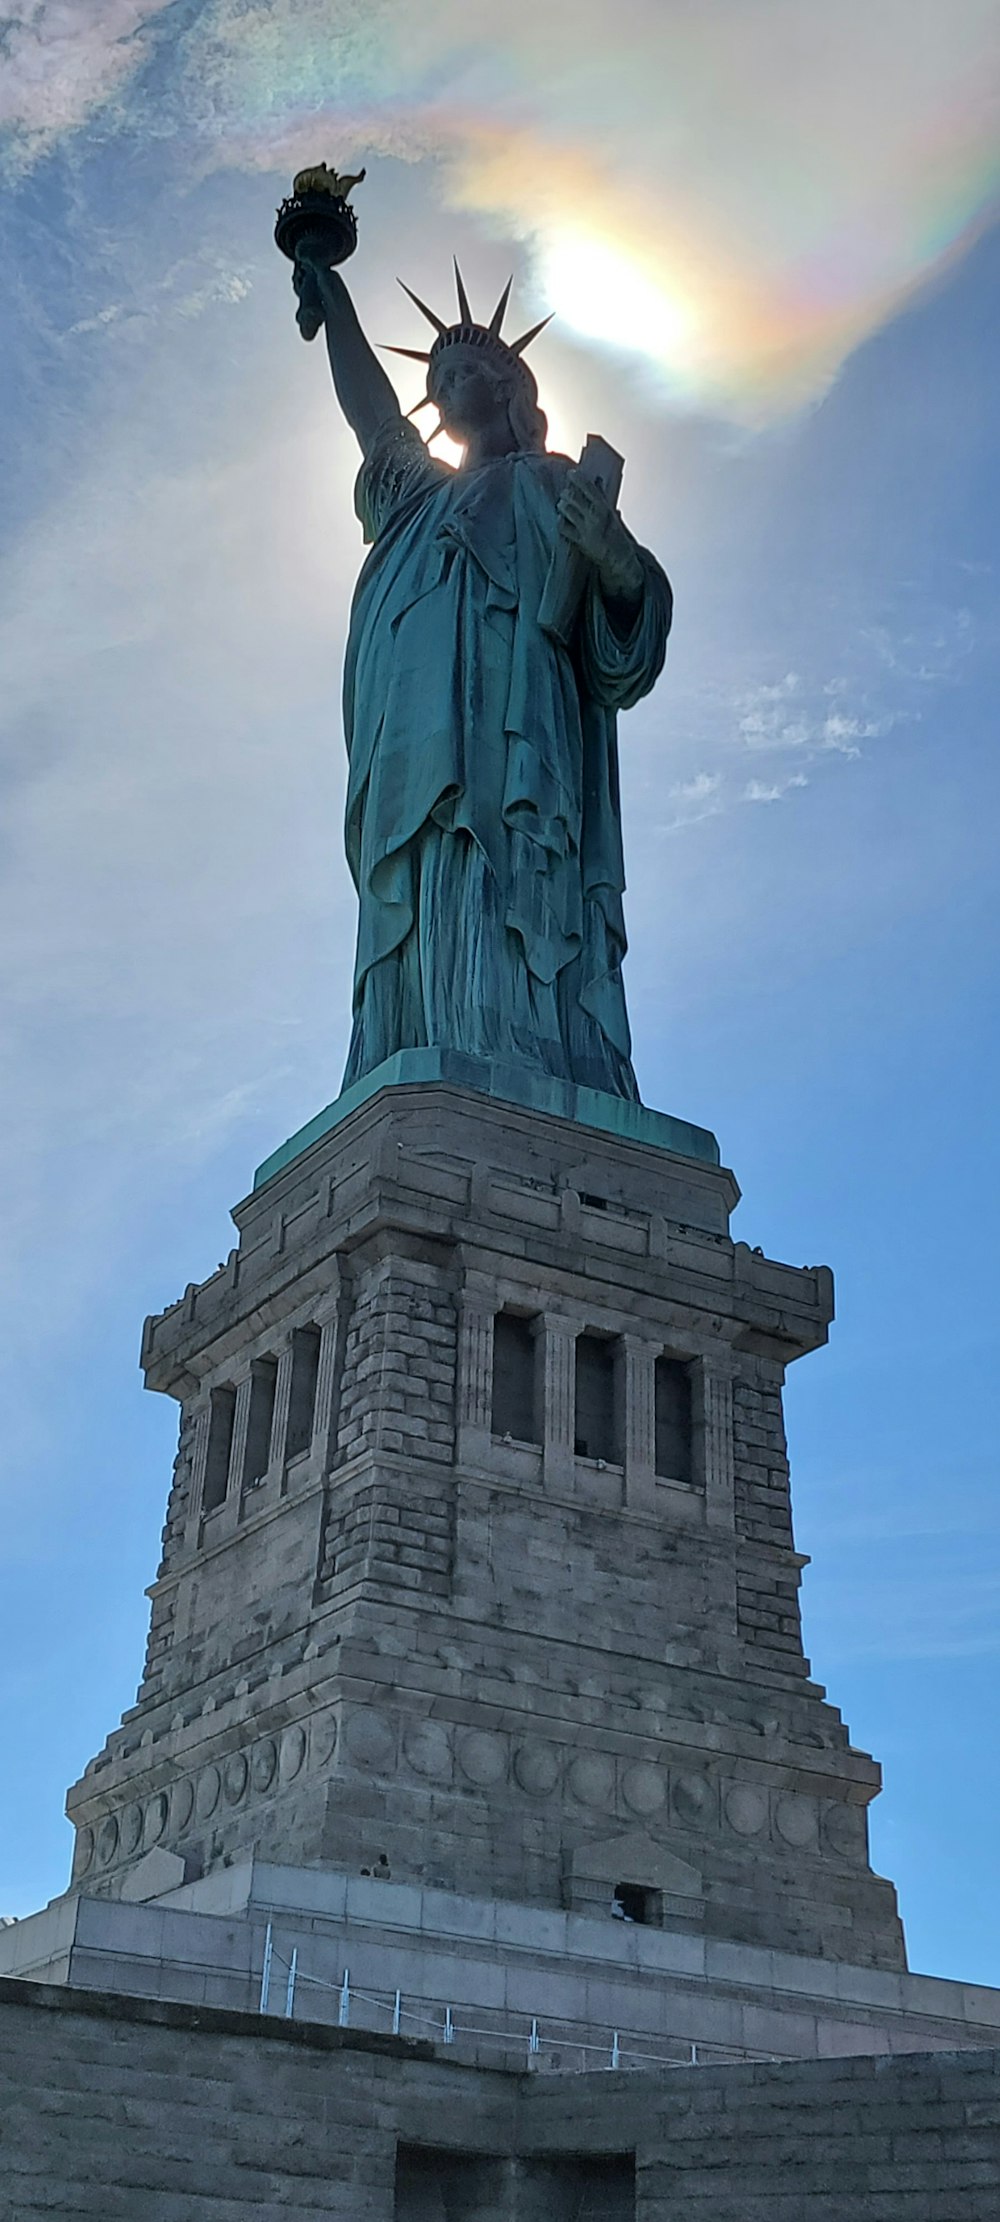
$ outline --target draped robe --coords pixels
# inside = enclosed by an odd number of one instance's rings
[[[643,574],[642,604],[627,634],[615,628],[593,571],[568,649],[537,622],[542,591],[558,535],[557,503],[572,462],[558,455],[522,453],[459,472],[432,458],[412,425],[394,422],[380,435],[358,475],[357,509],[371,546],[354,596],[345,669],[344,714],[349,763],[345,846],[360,905],[348,1086],[400,1049],[429,1046],[515,1061],[615,1095],[637,1099],[621,968],[626,946],[616,715],[648,692],[663,666],[671,613],[671,588],[653,556],[637,547]]]

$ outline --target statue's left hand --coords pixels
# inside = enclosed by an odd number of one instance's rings
[[[642,595],[642,571],[634,544],[609,496],[592,480],[573,472],[568,478],[558,504],[560,527],[564,535],[598,569],[603,589],[614,598],[635,601]]]

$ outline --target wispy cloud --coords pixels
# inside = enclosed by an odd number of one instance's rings
[[[441,197],[527,244],[539,292],[580,338],[641,357],[668,393],[753,420],[820,395],[847,355],[957,248],[984,216],[998,182],[995,125],[983,92],[997,64],[994,0],[953,0],[947,11],[923,9],[915,38],[912,0],[846,0],[833,12],[820,0],[772,0],[750,11],[738,0],[699,10],[679,0],[578,0],[571,13],[511,0],[499,14],[491,0],[429,0],[418,11],[400,0],[213,0],[179,11],[144,0],[23,0],[6,28],[7,69],[0,116],[20,162],[117,102],[126,115],[128,82],[156,46],[158,78],[141,112],[149,130],[182,132],[196,162],[279,169],[325,150],[343,160],[378,151],[429,162]]]
[[[777,682],[758,685],[737,702],[737,728],[743,744],[753,752],[799,752],[809,754],[833,753],[856,758],[862,753],[862,743],[885,736],[897,721],[899,713],[891,711],[875,715],[853,714],[825,707],[827,698],[842,695],[849,682],[835,678],[810,688],[798,672],[788,672]],[[780,793],[791,786],[807,784],[804,778],[792,775],[782,782]],[[750,795],[748,799],[776,799],[770,792]]]
[[[86,123],[126,86],[144,58],[143,29],[165,10],[169,0],[8,0],[0,25],[0,130],[6,135],[8,160],[17,168],[38,159],[56,141]]]
[[[148,298],[138,303],[134,295],[128,302],[114,301],[68,327],[64,337],[75,338],[90,333],[133,332],[168,315],[191,320],[217,304],[235,304],[247,298],[254,280],[249,266],[234,267],[206,250],[199,255],[186,257],[170,268],[159,281]]]
[[[806,776],[801,773],[795,773],[767,784],[757,779],[750,780],[743,790],[742,799],[750,803],[774,803],[781,800],[791,790],[804,788],[809,784]]]
[[[667,790],[669,815],[657,825],[660,833],[676,833],[746,805],[775,804],[810,788],[820,768],[859,760],[869,745],[916,718],[912,704],[875,711],[868,698],[874,687],[874,669],[865,678],[815,677],[790,669],[774,679],[761,680],[734,693],[712,690],[700,701],[700,753],[709,752],[709,761]],[[756,767],[748,777],[748,757]]]

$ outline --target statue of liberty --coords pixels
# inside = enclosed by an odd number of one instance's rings
[[[360,904],[347,1087],[402,1049],[446,1047],[638,1101],[621,969],[627,941],[615,714],[646,695],[663,667],[672,595],[661,566],[631,537],[609,495],[562,456],[545,452],[546,423],[523,351],[541,325],[511,344],[501,336],[509,285],[488,325],[476,324],[456,265],[459,320],[450,325],[410,295],[435,330],[425,361],[428,399],[465,455],[457,469],[431,455],[363,333],[344,281],[320,242],[304,237],[296,253],[294,279],[304,337],[324,326],[336,396],[363,452],[355,503],[369,548],[353,601],[344,680],[344,717],[349,766],[345,845]],[[542,623],[543,591],[556,553],[571,548],[583,579],[576,615],[563,633]]]

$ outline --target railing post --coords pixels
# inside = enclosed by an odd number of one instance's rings
[[[401,1992],[397,1989],[395,1993],[393,2012],[392,2029],[393,2035],[398,2036],[400,2032],[401,2014]]]
[[[285,2009],[286,2018],[293,2018],[297,1968],[297,1947],[293,1947],[288,1972]]]
[[[453,2043],[455,2034],[450,2004],[446,2009],[443,2037],[443,2041],[447,2046]]]
[[[620,2050],[619,2033],[616,2029],[613,2033],[610,2064],[612,2069],[618,2069],[620,2062]]]
[[[264,2014],[268,2009],[273,1942],[272,1923],[268,1922],[266,1929],[259,2001],[259,2013]]]
[[[345,2028],[349,2026],[350,2016],[350,1995],[349,1970],[345,1967],[340,1997],[339,2014],[339,2026]]]
[[[540,2049],[540,2045],[537,2018],[533,2018],[531,2024],[529,2039],[529,2054],[537,2054]]]

